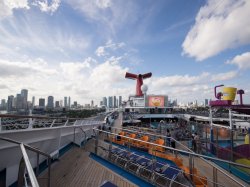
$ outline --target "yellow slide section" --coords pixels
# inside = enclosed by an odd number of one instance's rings
[[[249,135],[248,133],[245,137],[245,144],[249,144]]]
[[[222,100],[229,100],[233,102],[235,99],[237,88],[231,87],[225,87],[221,90],[223,90],[223,93]]]

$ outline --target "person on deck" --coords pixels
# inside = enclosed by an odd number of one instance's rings
[[[200,154],[200,146],[201,148],[200,142],[200,138],[198,134],[196,133],[195,132],[194,141],[194,152],[198,152],[196,153]]]
[[[167,138],[167,142],[166,140],[167,143],[167,147],[168,145],[170,148],[171,144],[171,134],[169,129],[167,129],[167,135],[166,133]]]

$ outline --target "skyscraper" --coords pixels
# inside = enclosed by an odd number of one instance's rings
[[[52,96],[48,96],[48,100],[47,107],[49,109],[53,109],[54,107],[54,97]]]
[[[91,100],[91,105],[92,109],[94,106],[94,102],[95,101]]]
[[[119,107],[123,106],[122,105],[122,96],[119,96]]]
[[[16,97],[16,109],[19,110],[23,109],[23,96],[22,98],[21,94],[17,94]]]
[[[39,107],[44,108],[45,108],[45,99],[44,98],[40,98],[39,101]]]
[[[114,99],[113,102],[113,107],[116,108],[117,108],[117,100],[115,95],[113,98]]]
[[[103,105],[107,107],[107,97],[103,97]]]
[[[208,106],[208,99],[205,99],[205,104],[204,102],[205,106]]]
[[[1,101],[1,108],[4,109],[6,108],[6,101],[7,100],[3,99]]]
[[[108,106],[110,107],[108,108],[113,108],[113,97],[111,96],[110,95],[108,100],[109,100]]]
[[[58,108],[60,107],[60,105],[59,101],[56,101],[55,103],[55,107]]]
[[[7,108],[8,113],[9,112],[13,110],[13,107],[14,97],[15,96],[11,95],[9,97],[8,95]]]
[[[64,106],[66,109],[67,105],[67,97],[64,97]]]
[[[26,89],[22,89],[21,91],[22,103],[22,107],[20,108],[27,110],[28,108],[28,102],[27,104],[28,98],[28,90]]]
[[[71,97],[69,96],[68,101],[68,105],[70,109],[71,107]]]
[[[35,105],[35,96],[33,96],[32,99],[32,107],[36,106]]]
[[[74,106],[76,109],[77,105],[77,101],[74,101]]]

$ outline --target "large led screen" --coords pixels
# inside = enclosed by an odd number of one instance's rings
[[[149,103],[148,101],[149,104],[149,107],[164,107],[164,96],[149,96],[148,99]]]

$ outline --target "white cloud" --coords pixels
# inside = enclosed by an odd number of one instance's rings
[[[214,74],[206,72],[196,75],[191,76],[189,75],[178,75],[158,77],[152,77],[151,79],[147,79],[143,82],[149,86],[149,90],[148,93],[151,94],[166,94],[172,99],[176,99],[176,98],[180,101],[184,101],[203,100],[206,98],[212,98],[213,96],[213,89],[215,85],[215,82],[218,82],[218,84],[221,84],[221,81],[226,81],[237,77],[238,73],[237,71],[229,71],[231,72],[227,72],[216,74]]]
[[[203,82],[208,79],[208,78],[210,74],[206,72],[197,76],[183,75],[179,75],[169,76],[157,78],[152,78],[152,84],[158,89],[163,88],[161,87],[172,86],[183,86],[192,85]]]
[[[64,96],[71,96],[72,100],[75,100],[82,104],[84,103],[88,103],[92,100],[100,100],[103,96],[122,95],[125,100],[129,94],[133,94],[135,90],[135,81],[132,81],[125,79],[125,72],[129,71],[129,68],[121,66],[122,57],[118,57],[112,56],[102,63],[98,62],[94,59],[89,57],[81,62],[62,62],[59,64],[49,64],[41,58],[23,62],[19,61],[12,61],[0,60],[0,83],[1,81],[0,89],[9,90],[0,94],[1,99],[7,96],[5,95],[18,93],[23,88],[28,88],[30,97],[34,95],[40,97],[46,98],[49,94],[55,96],[55,100],[63,99]],[[236,76],[236,72],[227,72],[217,75],[206,72],[196,75],[180,75],[157,77],[153,77],[144,81],[145,83],[149,85],[149,94],[166,94],[170,96],[170,98],[179,98],[183,101],[191,100],[195,97],[197,100],[213,97],[213,91],[214,81],[228,80]]]
[[[12,15],[13,13],[13,9],[19,9],[23,8],[24,9],[28,9],[30,8],[28,4],[28,0],[1,0],[0,3],[0,19],[2,19]]]
[[[99,46],[96,51],[97,52],[95,52],[97,56],[106,56],[107,54],[105,51],[105,47],[103,46]]]
[[[124,47],[125,45],[126,44],[122,42],[118,43],[113,43],[112,40],[110,40],[103,46],[99,46],[96,50],[95,52],[97,56],[105,56],[109,55],[109,51],[108,53],[109,50],[116,51],[116,50]]]
[[[40,56],[55,56],[58,58],[62,57],[62,60],[69,56],[73,54],[83,54],[88,47],[90,42],[90,38],[82,33],[76,33],[72,30],[61,29],[61,27],[51,27],[46,18],[44,17],[39,18],[39,23],[36,18],[34,20],[26,15],[24,15],[20,18],[16,18],[5,20],[5,22],[0,22],[0,57],[11,60],[16,60],[25,59],[22,57],[26,55],[32,58],[37,58],[36,53]]]
[[[29,60],[29,61],[26,62],[14,61],[0,60],[0,66],[1,67],[0,72],[0,76],[1,78],[5,77],[9,78],[9,77],[18,79],[23,76],[26,77],[28,77],[35,74],[41,76],[46,76],[50,75],[55,74],[58,72],[54,70],[49,68],[48,67],[47,63],[42,59],[37,59],[34,61]]]
[[[222,81],[229,80],[235,78],[238,74],[238,72],[236,71],[229,71],[231,72],[221,73],[213,75],[211,80],[214,81]]]
[[[141,8],[136,2],[132,1],[125,1],[103,0],[81,0],[83,1],[75,0],[67,0],[67,1],[74,9],[78,10],[84,15],[86,20],[90,22],[94,22],[98,26],[102,36],[111,37],[115,35],[120,29],[124,29],[124,25],[127,24],[134,23],[140,19],[137,15],[141,12]]]
[[[237,1],[231,0],[220,1],[214,0],[209,0],[207,4],[201,8],[197,15],[195,25],[191,29],[187,35],[182,45],[183,49],[183,53],[191,57],[195,57],[198,62],[218,54],[223,51],[230,48],[234,48],[242,45],[250,43],[250,19],[249,21],[250,13],[250,1],[245,0],[241,0]]]
[[[61,0],[52,0],[50,5],[49,6],[48,0],[36,0],[33,4],[34,6],[38,6],[42,12],[47,12],[53,14],[59,7],[60,6]]]
[[[111,6],[111,0],[97,0],[96,3],[99,8],[103,9],[107,8]]]
[[[245,52],[247,53],[244,53],[240,55],[235,56],[232,60],[229,60],[225,63],[228,64],[233,64],[238,66],[240,70],[241,69],[246,69],[250,68],[250,52]]]

